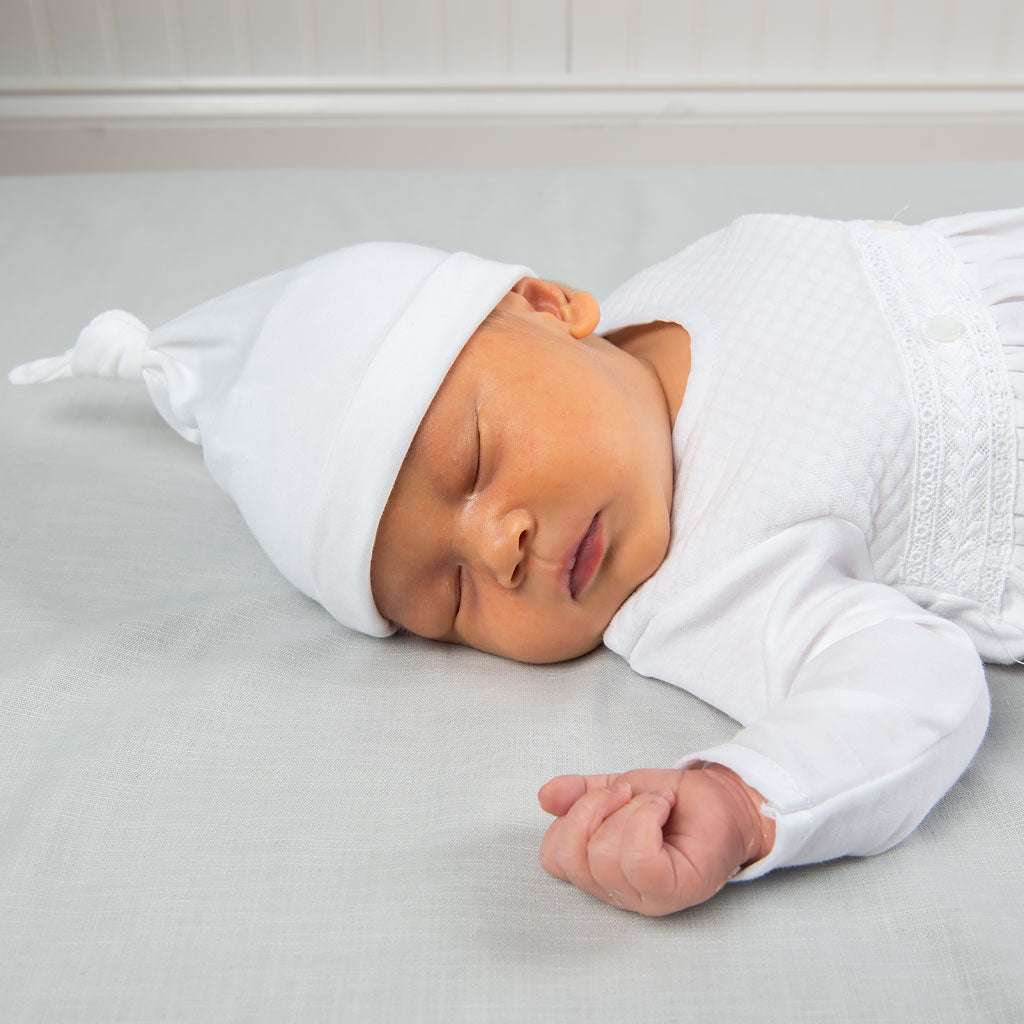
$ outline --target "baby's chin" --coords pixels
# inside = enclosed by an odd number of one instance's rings
[[[572,660],[588,653],[602,645],[603,629],[596,636],[574,637],[563,636],[543,639],[531,638],[518,643],[510,642],[499,645],[465,642],[460,644],[503,658],[529,664],[550,664]]]

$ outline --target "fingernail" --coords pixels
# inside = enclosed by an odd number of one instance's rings
[[[615,782],[611,788],[611,792],[617,795],[621,795],[631,797],[632,793],[631,785],[628,782],[621,780]]]

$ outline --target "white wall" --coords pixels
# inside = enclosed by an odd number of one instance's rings
[[[466,163],[497,166],[603,161],[1023,159],[1024,155],[1024,0],[295,0],[0,0],[0,171],[233,165],[440,166]]]

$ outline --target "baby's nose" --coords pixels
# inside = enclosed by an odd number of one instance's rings
[[[499,584],[507,589],[514,589],[522,583],[525,571],[525,564],[529,546],[535,527],[534,519],[526,509],[516,508],[503,513],[496,513],[485,508],[478,508],[469,525],[467,541],[468,555],[478,566],[497,580]]]

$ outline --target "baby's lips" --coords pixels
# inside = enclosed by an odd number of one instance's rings
[[[570,594],[574,598],[587,587],[599,568],[605,553],[605,542],[600,512],[593,517],[570,559],[568,569],[568,583]]]

